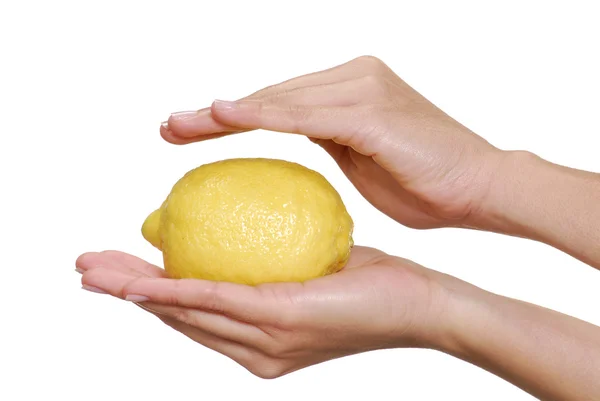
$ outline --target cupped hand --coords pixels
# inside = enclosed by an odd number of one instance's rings
[[[404,259],[396,258],[370,248],[355,247],[348,265],[339,273],[302,283],[280,283],[251,286],[191,279],[176,280],[168,278],[163,270],[131,255],[114,251],[84,254],[77,261],[77,268],[83,275],[82,282],[85,289],[105,293],[134,302],[145,310],[155,315],[165,323],[195,341],[231,358],[259,377],[274,378],[302,368],[336,358],[377,349],[400,347],[431,347],[443,324],[443,292],[436,278],[436,273]]]
[[[483,208],[488,188],[504,153],[497,149],[443,112],[413,89],[377,58],[366,56],[327,70],[303,76],[266,88],[235,102],[215,101],[212,106],[196,111],[175,113],[161,127],[161,134],[167,141],[178,144],[190,143],[255,129],[261,129],[305,135],[328,152],[359,191],[377,208],[402,224],[415,228],[430,228],[448,226],[477,226],[478,215]]]

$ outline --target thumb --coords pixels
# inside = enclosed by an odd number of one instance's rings
[[[331,140],[327,140],[309,137],[309,140],[319,146],[324,150],[342,167],[341,162],[342,164],[344,156],[346,153],[348,148],[345,146],[336,143]]]
[[[290,105],[283,105],[272,103],[266,103],[259,100],[240,100],[235,102],[215,100],[210,108],[214,118],[223,124],[245,129],[260,129],[304,135],[311,138],[332,140],[339,144],[355,147],[357,151],[363,153],[371,151],[368,141],[360,140],[361,131],[360,126],[368,119],[361,112],[359,108],[349,107]]]

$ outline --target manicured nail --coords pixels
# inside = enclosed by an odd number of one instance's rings
[[[74,270],[78,273],[82,274],[86,271],[85,270],[78,268],[77,268]]]
[[[130,294],[126,296],[125,300],[133,302],[145,302],[149,300],[149,298],[145,296],[141,295],[134,294]]]
[[[215,109],[223,111],[226,111],[231,110],[237,107],[237,105],[235,102],[219,100],[215,100],[213,104],[214,104]]]
[[[107,294],[107,292],[99,288],[93,286],[85,285],[86,284],[82,285],[82,289],[92,292],[100,294]]]
[[[172,135],[172,132],[167,121],[163,122],[162,121],[160,131],[162,135]]]
[[[197,111],[181,111],[183,112],[178,112],[171,114],[171,118],[174,120],[179,121],[184,121],[195,117],[199,114],[198,113]]]

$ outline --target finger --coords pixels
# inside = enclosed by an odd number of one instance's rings
[[[248,364],[253,359],[253,351],[242,345],[219,337],[192,327],[173,318],[156,315],[162,322],[196,342],[221,354],[228,357],[239,364],[244,365]]]
[[[196,309],[161,304],[150,302],[143,302],[138,304],[142,308],[152,313],[165,317],[171,318],[221,338],[257,348],[264,347],[271,339],[270,335],[257,327],[231,318],[223,315],[203,311]]]
[[[188,137],[183,137],[175,135],[171,130],[168,125],[165,121],[160,128],[160,134],[163,139],[168,142],[175,145],[184,145],[192,143],[211,139],[215,139],[226,136],[233,133],[223,133],[201,134],[196,136]]]
[[[161,268],[132,255],[118,251],[108,250],[101,252],[90,252],[80,255],[76,261],[76,268],[82,273],[90,269],[100,267],[116,270],[131,274],[139,274],[151,277],[166,277],[165,271]]]
[[[299,134],[319,139],[329,139],[341,144],[352,147],[361,153],[370,156],[376,154],[378,150],[375,145],[379,142],[376,137],[378,133],[377,126],[371,123],[372,118],[370,108],[360,107],[330,107],[269,104],[261,101],[241,101],[237,102],[215,101],[212,107],[214,116],[220,120],[232,125],[248,129],[264,129],[274,131]],[[372,134],[361,140],[357,140],[363,124],[368,126],[368,131]]]
[[[210,107],[196,111],[192,111],[180,112],[172,114],[167,121],[161,124],[161,134],[165,140],[170,141],[171,137],[177,141],[185,140],[187,138],[200,135],[215,135],[222,136],[228,133],[232,133],[240,129],[223,124],[212,118]]]
[[[192,279],[139,278],[129,283],[123,290],[124,298],[139,299],[161,304],[187,307],[222,314],[247,323],[258,323],[275,319],[282,312],[282,306],[263,296],[256,287],[242,285],[231,283]]]
[[[128,283],[140,278],[151,279],[140,274],[133,274],[115,269],[100,267],[87,270],[83,275],[81,280],[83,288],[93,291],[98,292],[100,291],[122,299],[124,299],[123,290]]]
[[[260,96],[245,99],[259,100],[265,103],[275,103],[281,105],[316,106],[326,107],[333,106],[350,106],[365,102],[373,101],[382,96],[387,89],[388,83],[383,79],[378,79],[371,76],[361,77],[361,78],[327,84],[303,87],[286,90],[284,89]],[[228,134],[240,132],[240,127],[236,127],[223,123],[219,123],[214,117],[210,111],[205,110],[179,113],[173,114],[166,125],[161,130],[164,139],[187,142],[189,138],[200,136],[204,140],[222,136]],[[253,128],[242,130],[247,131]]]

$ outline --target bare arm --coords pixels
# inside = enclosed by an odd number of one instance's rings
[[[442,351],[474,364],[503,378],[542,400],[553,401],[600,400],[600,328],[588,323],[560,313],[527,303],[477,290],[453,292],[449,309],[452,322],[446,336],[440,343]]]
[[[483,217],[477,224],[488,230],[532,239],[546,243],[571,255],[596,268],[600,268],[600,174],[569,168],[550,163],[528,152],[506,152],[501,168],[498,172],[485,202]]]

